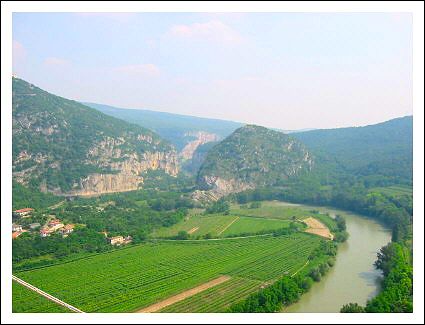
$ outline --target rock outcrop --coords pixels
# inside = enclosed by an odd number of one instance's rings
[[[202,131],[197,131],[199,132],[193,132],[187,133],[183,136],[191,136],[196,137],[196,139],[186,144],[186,145],[179,154],[179,157],[183,160],[187,160],[192,159],[194,153],[199,146],[204,144],[210,142],[218,141],[219,137],[215,134]]]

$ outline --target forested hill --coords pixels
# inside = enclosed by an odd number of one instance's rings
[[[217,119],[204,118],[170,113],[139,109],[126,109],[105,105],[93,103],[83,103],[86,105],[96,109],[104,113],[148,128],[156,132],[161,136],[174,144],[179,151],[190,141],[194,138],[193,134],[199,131],[217,135],[219,138],[223,139],[235,130],[243,125],[242,123]]]
[[[333,159],[344,169],[348,172],[356,174],[360,176],[368,176],[376,178],[382,176],[392,178],[397,181],[411,183],[413,170],[413,116],[407,116],[405,117],[393,119],[382,123],[361,127],[354,127],[334,129],[317,130],[294,134],[292,135],[301,141],[317,156],[328,159]]]
[[[176,154],[173,146],[148,129],[114,118],[74,101],[53,95],[21,79],[13,78],[13,179],[19,183],[46,191],[57,193],[96,194],[136,189],[143,181],[139,174],[148,169],[162,169],[173,175],[177,173]]]
[[[209,150],[198,174],[198,185],[204,189],[212,189],[219,194],[226,194],[260,186],[282,185],[288,179],[310,171],[313,165],[313,158],[302,143],[289,135],[259,126],[248,125],[238,129],[232,134]]]

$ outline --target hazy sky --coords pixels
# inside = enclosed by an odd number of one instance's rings
[[[140,108],[199,116],[226,119],[284,129],[325,128],[372,124],[396,117],[412,114],[412,20],[410,14],[383,13],[217,13],[13,13],[13,70],[19,77],[55,94],[77,100],[94,102],[129,108]]]

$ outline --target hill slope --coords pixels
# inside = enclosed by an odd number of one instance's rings
[[[196,140],[199,132],[206,134],[216,135],[217,139],[222,139],[230,134],[235,130],[243,125],[241,123],[216,119],[205,118],[162,112],[138,109],[126,109],[105,105],[93,103],[84,103],[84,104],[114,117],[146,127],[156,132],[162,137],[175,145],[178,151],[182,150],[190,141]]]
[[[198,186],[204,190],[213,190],[218,196],[260,186],[284,184],[287,179],[301,174],[310,171],[313,165],[313,160],[310,154],[302,144],[294,138],[285,134],[262,127],[253,125],[248,125],[238,129],[228,137],[208,151],[205,160],[200,168],[197,179]]]
[[[406,116],[406,117],[394,119],[378,124],[361,127],[355,127],[335,129],[317,130],[294,134],[293,136],[301,141],[317,156],[321,159],[332,159],[346,172],[359,176],[380,177],[392,178],[398,181],[412,182],[413,168],[413,116]]]
[[[177,175],[176,153],[173,146],[148,129],[114,118],[74,101],[53,95],[21,79],[13,78],[13,179],[19,183],[59,194],[73,194],[86,195],[137,189],[143,181],[142,173],[150,169],[162,169],[172,175]]]

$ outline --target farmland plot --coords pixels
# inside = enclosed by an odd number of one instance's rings
[[[274,237],[270,236],[239,239],[230,239],[203,241],[162,241],[135,246],[53,266],[16,273],[17,276],[46,292],[86,312],[130,312],[143,308],[212,280],[222,275],[227,275],[232,278],[243,278],[241,285],[233,284],[225,296],[217,297],[216,306],[210,308],[220,310],[229,303],[242,297],[255,286],[244,287],[248,283],[262,283],[271,281],[285,274],[291,274],[305,264],[309,255],[322,239],[308,234],[298,233],[290,236]],[[22,309],[26,302],[25,295],[16,307]],[[189,298],[194,301],[198,299],[196,295]],[[220,285],[210,290],[220,290]],[[205,295],[208,291],[200,294]]]

